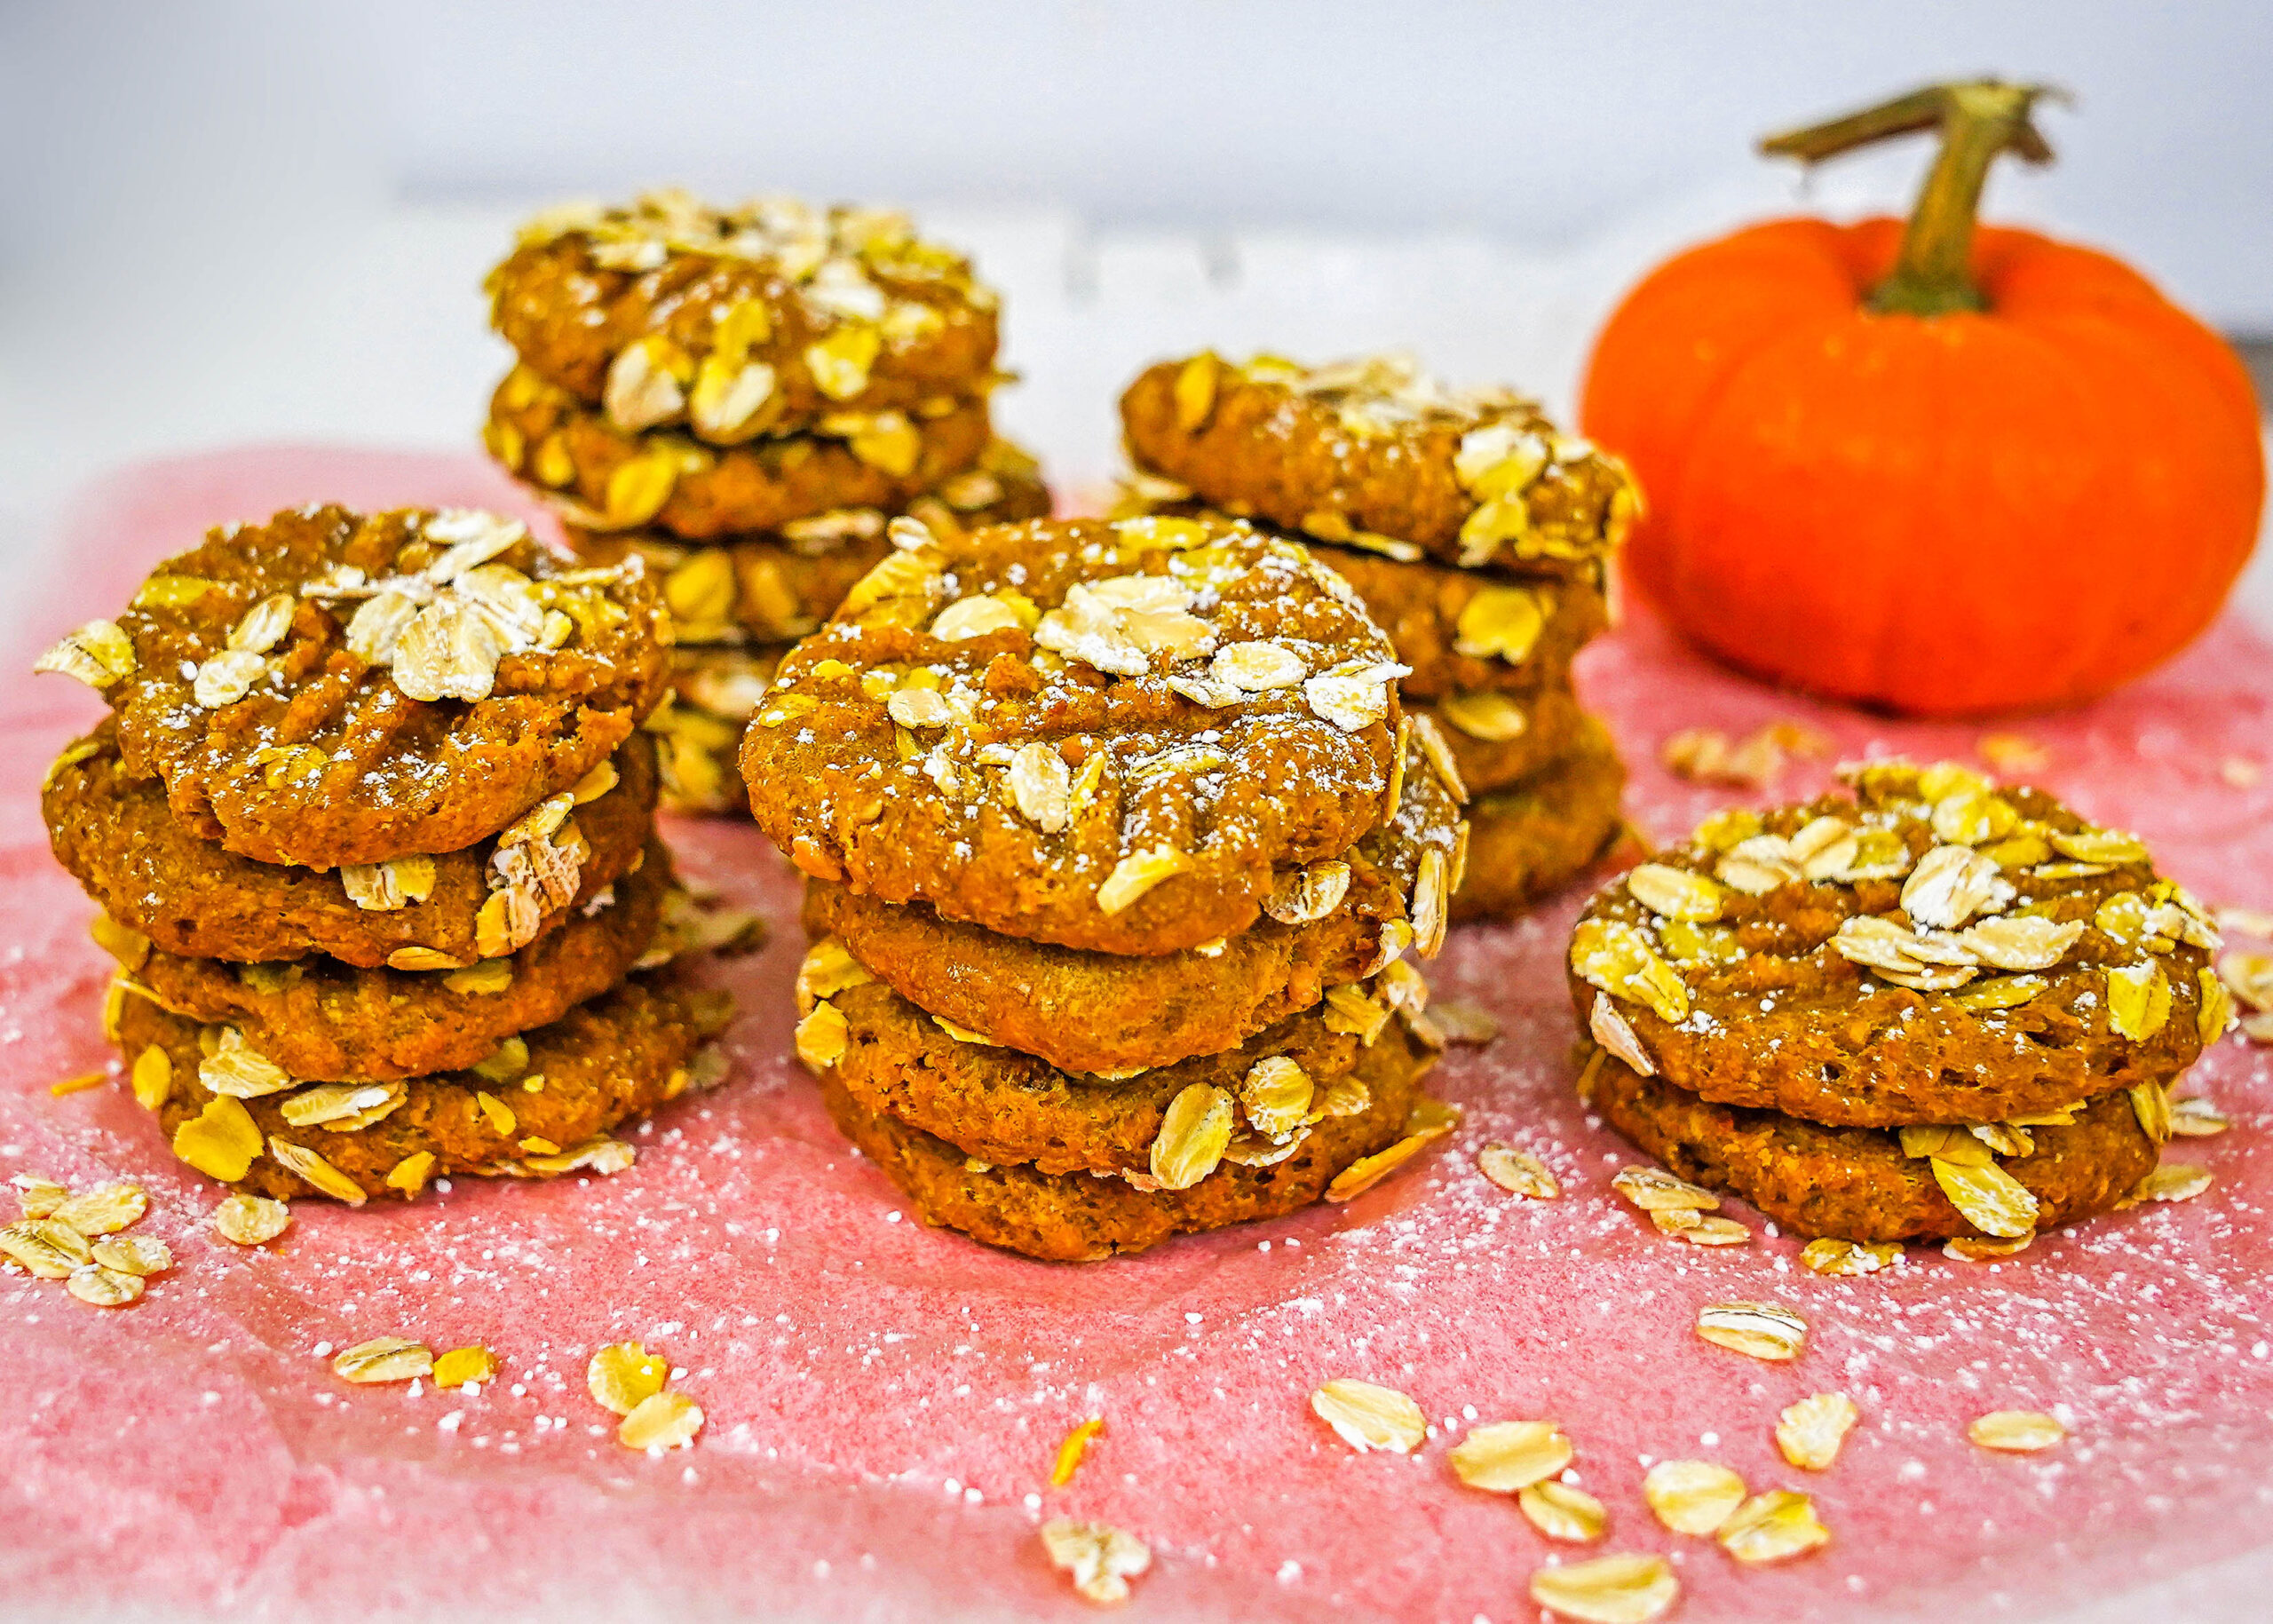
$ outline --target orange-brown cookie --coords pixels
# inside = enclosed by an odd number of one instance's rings
[[[925,901],[938,913],[1006,934],[1094,951],[1141,955],[1176,953],[1246,929],[1284,870],[1343,854],[1383,818],[1395,759],[1396,676],[1388,644],[1341,582],[1297,546],[1241,526],[1150,518],[988,527],[952,542],[907,525],[908,543],[858,584],[829,626],[793,650],[744,738],[741,762],[757,823],[806,872],[890,902]]]
[[[547,1024],[615,984],[641,959],[653,939],[671,880],[669,855],[659,841],[649,842],[645,862],[578,908],[566,925],[512,955],[455,971],[358,969],[326,959],[242,966],[150,951],[128,970],[158,1003],[186,1018],[235,1029],[257,1062],[248,1071],[285,1083],[410,1077],[474,1066],[510,1036]]]
[[[1457,920],[1509,917],[1522,911],[1590,868],[1616,842],[1624,826],[1619,807],[1626,773],[1604,728],[1590,718],[1588,734],[1576,751],[1515,787],[1478,796],[1469,804],[1470,839],[1461,887],[1454,894],[1453,917]]]
[[[1146,1249],[1173,1237],[1287,1214],[1317,1201],[1351,1164],[1399,1142],[1417,1093],[1414,1084],[1434,1057],[1392,1022],[1350,1075],[1366,1089],[1369,1103],[1363,1112],[1321,1121],[1286,1159],[1263,1167],[1224,1162],[1187,1189],[1142,1188],[1125,1178],[1080,1172],[1051,1176],[1029,1165],[995,1166],[862,1105],[828,1072],[822,1075],[823,1099],[840,1129],[905,1193],[924,1223],[959,1230],[983,1242],[1049,1261],[1085,1261]]]
[[[899,511],[976,466],[994,438],[984,394],[939,398],[911,411],[843,412],[820,419],[813,432],[717,448],[665,429],[625,434],[597,409],[520,368],[503,379],[492,397],[484,442],[503,464],[536,486],[567,522],[587,529],[617,530],[654,526],[682,537],[709,539],[744,532],[769,532],[835,511],[867,507]]]
[[[163,779],[174,814],[193,833],[258,861],[326,867],[453,852],[495,833],[534,804],[573,787],[618,748],[666,691],[669,620],[643,569],[566,570],[516,522],[474,511],[400,511],[366,518],[337,507],[311,507],[212,532],[200,547],[162,564],[116,622],[95,622],[59,644],[41,661],[99,685],[113,706],[124,771]]]
[[[941,917],[922,904],[891,905],[819,878],[807,881],[804,916],[810,932],[841,938],[853,956],[918,1007],[1068,1071],[1105,1074],[1160,1066],[1236,1047],[1272,1024],[1316,1004],[1329,988],[1363,978],[1410,945],[1424,958],[1435,955],[1446,917],[1445,899],[1465,840],[1460,801],[1418,736],[1408,740],[1398,813],[1346,855],[1293,874],[1255,923],[1215,945],[1145,958],[1095,954],[1008,937]]]
[[[835,411],[907,408],[942,393],[970,393],[990,373],[997,344],[996,298],[956,252],[917,237],[905,217],[878,210],[816,209],[796,199],[773,197],[720,210],[679,192],[655,192],[620,209],[579,204],[548,211],[523,228],[512,254],[488,275],[492,323],[535,373],[606,410],[624,432],[682,424],[691,435],[719,445],[795,429]]]
[[[319,870],[255,862],[191,833],[174,819],[159,780],[129,778],[119,761],[113,726],[107,725],[64,750],[44,787],[43,808],[55,856],[111,917],[172,955],[249,963],[290,960],[318,953],[363,968],[381,967],[397,954],[412,963],[470,963],[480,956],[483,911],[500,881],[495,838],[425,860],[400,860],[390,868]],[[574,902],[587,901],[636,862],[648,836],[657,796],[655,755],[650,737],[635,733],[598,772],[572,815],[582,850]],[[528,925],[539,938],[570,917],[569,906],[543,908]]]
[[[1604,1053],[1586,1082],[1588,1100],[1620,1132],[1681,1177],[1739,1196],[1786,1230],[1804,1237],[1831,1236],[1862,1242],[1895,1242],[1984,1235],[1952,1201],[1943,1178],[1967,1179],[1968,1168],[1936,1173],[1933,1157],[1908,1154],[1898,1133],[1877,1129],[1826,1127],[1778,1113],[1715,1105],[1658,1079],[1647,1079]],[[2024,1129],[2025,1154],[1995,1153],[1971,1136],[1962,1136],[1973,1176],[1985,1164],[2007,1176],[1991,1179],[2004,1196],[1999,1231],[2047,1230],[2112,1209],[2156,1167],[2159,1145],[2142,1128],[2128,1097],[2120,1090],[2085,1104],[2070,1125],[2039,1125]],[[1976,1199],[1959,1184],[1968,1205]]]
[[[1593,721],[1568,685],[1530,691],[1480,690],[1453,695],[1440,701],[1407,701],[1408,710],[1432,718],[1448,745],[1467,788],[1478,796],[1517,786],[1585,748]]]
[[[613,1173],[632,1164],[633,1148],[606,1136],[624,1120],[724,1077],[723,1058],[704,1049],[732,1017],[731,999],[664,971],[636,978],[512,1043],[482,1069],[384,1082],[322,1084],[244,1099],[215,1093],[200,1077],[221,1035],[137,996],[125,999],[115,1033],[143,1105],[155,1110],[178,1156],[202,1173],[255,1193],[287,1199],[319,1194],[358,1205],[371,1196],[416,1196],[431,1178],[462,1174],[550,1176],[574,1171]]]
[[[1996,787],[1953,763],[1923,769],[1896,762],[1853,770],[1854,793],[1762,813],[1726,812],[1597,894],[1578,924],[1568,978],[1577,1012],[1637,1065],[1704,1098],[1842,1126],[2006,1122],[2178,1074],[2227,1018],[2210,961],[2218,940],[2212,919],[2182,889],[2159,878],[2137,837],[2090,826],[2047,794]]]
[[[1347,542],[1358,533],[1405,543],[1463,567],[1598,558],[1616,549],[1637,506],[1633,485],[1623,466],[1587,442],[1561,436],[1532,403],[1503,392],[1448,392],[1403,358],[1378,357],[1311,368],[1265,355],[1237,366],[1208,353],[1152,366],[1133,383],[1121,401],[1127,443],[1138,465],[1184,486],[1215,508],[1262,518],[1328,542]]]

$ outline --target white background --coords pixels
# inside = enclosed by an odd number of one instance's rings
[[[1992,181],[1991,212],[2117,248],[2228,331],[2273,334],[2273,4],[2241,0],[2172,5],[1786,3],[1265,4],[1231,0],[1060,4],[805,0],[805,4],[178,4],[0,3],[0,553],[36,546],[67,490],[129,457],[260,438],[464,448],[504,357],[485,329],[478,282],[519,215],[541,201],[677,181],[727,197],[775,189],[914,206],[932,231],[970,248],[1007,295],[1010,359],[1028,381],[1002,399],[1002,417],[1066,479],[1111,471],[1113,394],[1146,359],[1208,344],[1318,355],[1405,345],[1461,381],[1514,381],[1564,408],[1593,325],[1651,258],[1699,235],[1789,208],[1902,209],[1928,156],[1922,142],[1826,168],[1809,186],[1750,152],[1762,131],[1851,107],[1930,78],[1992,71],[2062,83],[2077,104],[2041,115],[2060,162],[2043,172],[2008,162]]]

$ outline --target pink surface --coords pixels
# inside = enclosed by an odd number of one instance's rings
[[[1431,978],[1498,1011],[1506,1035],[1441,1067],[1440,1090],[1469,1110],[1451,1145],[1359,1201],[1102,1266],[1045,1267],[923,1229],[834,1133],[785,1053],[797,938],[786,867],[747,828],[679,826],[685,866],[766,909],[775,945],[730,972],[745,1002],[732,1082],[642,1129],[638,1167],[612,1180],[539,1186],[463,1182],[440,1199],[356,1214],[311,1202],[273,1252],[236,1251],[204,1227],[216,1191],[177,1164],[122,1088],[51,1098],[49,1083],[106,1064],[95,1012],[107,965],[83,932],[91,909],[47,855],[35,799],[44,764],[98,705],[59,677],[1,685],[0,1172],[140,1181],[179,1264],[131,1310],[99,1312],[13,1271],[0,1279],[1,1612],[408,1616],[456,1604],[491,1615],[894,1619],[1074,1617],[1085,1609],[1041,1557],[1034,1525],[1057,1512],[1110,1519],[1154,1544],[1129,1617],[1525,1619],[1525,1579],[1552,1550],[1505,1501],[1460,1488],[1443,1458],[1463,1418],[1555,1417],[1577,1444],[1577,1477],[1611,1508],[1610,1549],[1667,1551],[1679,1565],[1684,1619],[2035,1617],[2198,1577],[2186,1617],[2260,1617],[2273,1570],[2273,1160],[2258,1153],[2273,1109],[2273,1061],[2229,1041],[2195,1074],[2236,1128],[2173,1153],[2217,1172],[2206,1197],[2102,1219],[1992,1268],[1919,1254],[1889,1278],[1825,1281],[1800,1271],[1788,1240],[1709,1253],[1661,1240],[1609,1192],[1625,1151],[1573,1104],[1559,958],[1575,896],[1512,928],[1458,931]],[[2273,771],[2245,790],[2221,780],[2221,761],[2273,757],[2273,650],[2229,622],[2174,668],[2084,714],[2020,725],[2054,754],[2043,781],[2098,819],[2142,830],[2172,871],[2213,901],[2273,909]],[[117,602],[152,559],[192,543],[202,525],[307,500],[514,503],[511,490],[474,460],[271,449],[150,466],[110,480],[70,521],[52,590],[18,614],[15,655]],[[1667,780],[1651,762],[1667,732],[1803,716],[1853,752],[1968,753],[1983,730],[1893,725],[1797,702],[1707,667],[1648,623],[1632,623],[1588,656],[1584,683],[1636,761],[1634,815],[1662,836],[1729,797]],[[1834,1542],[1787,1567],[1755,1572],[1657,1527],[1638,1498],[1643,1462],[1669,1455],[1722,1459],[1755,1484],[1811,1490]],[[666,1350],[710,1420],[693,1451],[652,1461],[622,1450],[582,1388],[590,1350],[625,1337]],[[507,1376],[479,1397],[342,1385],[317,1349],[385,1333],[496,1349]],[[1415,1458],[1352,1454],[1308,1414],[1308,1391],[1339,1374],[1407,1390],[1440,1426]],[[1742,1296],[1785,1301],[1814,1326],[1797,1364],[1764,1366],[1693,1340],[1698,1305]],[[1781,1406],[1831,1388],[1853,1395],[1865,1419],[1828,1474],[1786,1469],[1770,1437]],[[2074,1438],[2033,1460],[1986,1456],[1963,1440],[1980,1411],[2068,1406]],[[1473,1171],[1474,1150],[1497,1137],[1537,1150],[1565,1183],[1562,1202],[1518,1203]],[[1046,1486],[1057,1440],[1093,1413],[1108,1427],[1069,1489]]]

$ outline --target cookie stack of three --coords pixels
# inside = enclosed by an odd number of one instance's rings
[[[2125,1205],[2153,1172],[2174,1123],[2167,1089],[2233,1018],[2232,1003],[2211,966],[2219,941],[2212,918],[2183,888],[2160,876],[2135,836],[2093,826],[2040,790],[1995,788],[1965,766],[1882,762],[1846,770],[1853,793],[1768,812],[1724,812],[1595,897],[1576,928],[1569,960],[1571,994],[1597,1046],[1581,1075],[1580,1092],[1619,1130],[1683,1177],[1738,1194],[1790,1232],[1878,1248],[1873,1268],[1904,1241],[1946,1239],[1959,1256],[2009,1254],[2039,1232]]]
[[[1451,392],[1399,357],[1379,357],[1312,368],[1266,355],[1237,365],[1205,353],[1152,366],[1127,390],[1121,405],[1129,460],[1129,511],[1216,511],[1260,519],[1303,536],[1350,582],[1408,668],[1402,695],[1413,713],[1436,722],[1470,792],[1475,845],[1456,917],[1512,914],[1588,867],[1614,838],[1624,773],[1605,728],[1580,707],[1570,683],[1572,656],[1609,622],[1608,568],[1637,501],[1624,467],[1585,441],[1562,436],[1532,403],[1502,391]]]
[[[785,646],[817,629],[849,587],[888,552],[888,519],[915,513],[937,532],[1048,513],[1050,500],[1033,458],[993,434],[987,399],[996,384],[997,299],[961,254],[916,236],[904,216],[775,198],[719,210],[670,192],[618,209],[568,207],[535,220],[488,280],[493,324],[517,351],[518,365],[494,393],[484,436],[490,452],[561,513],[572,548],[596,565],[640,554],[659,577],[678,629],[673,702],[654,715],[667,803],[682,811],[717,812],[742,804],[733,749]]]
[[[1390,645],[1341,579],[1297,546],[1235,521],[1151,516],[1116,521],[1042,521],[944,535],[898,520],[896,552],[852,589],[832,623],[792,651],[744,740],[742,760],[754,816],[809,878],[797,1043],[841,1129],[899,1186],[922,1218],[1040,1258],[1084,1260],[1358,1192],[1450,1128],[1451,1113],[1416,1092],[1435,1052],[1425,984],[1406,959],[1437,950],[1467,844],[1460,796],[1442,742],[1400,714]]]
[[[654,834],[655,751],[638,726],[669,686],[669,618],[642,565],[574,569],[538,547],[519,523],[474,511],[357,513],[315,505],[225,530],[160,566],[116,619],[91,622],[42,660],[101,690],[112,714],[58,758],[44,784],[44,809],[56,856],[104,909],[95,935],[120,963],[104,1014],[141,1104],[157,1114],[178,1157],[210,1177],[269,1196],[413,1197],[433,1177],[461,1172],[536,1176],[629,1166],[632,1153],[609,1132],[630,1115],[724,1073],[709,1044],[729,1011],[670,964],[704,931]]]

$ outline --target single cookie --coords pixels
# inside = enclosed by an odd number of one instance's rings
[[[159,780],[128,777],[117,755],[114,727],[109,723],[63,751],[43,788],[43,808],[55,856],[111,917],[172,955],[247,963],[293,960],[316,953],[368,969],[401,955],[406,964],[471,963],[503,926],[482,913],[505,883],[496,838],[431,858],[327,871],[256,862],[190,833],[173,817]],[[575,792],[572,839],[558,839],[563,856],[581,846],[574,904],[588,901],[638,860],[648,836],[658,794],[654,749],[651,738],[635,733]],[[541,938],[570,917],[571,906],[558,906],[514,923]],[[504,869],[513,867],[512,843],[505,843]]]
[[[877,509],[859,507],[794,522],[778,535],[734,535],[709,543],[688,543],[655,530],[607,533],[567,527],[570,548],[589,563],[613,564],[636,551],[661,584],[681,648],[724,644],[787,644],[810,634],[833,614],[851,585],[892,551],[885,534],[889,516]],[[917,498],[907,510],[936,534],[949,537],[971,527],[1044,517],[1052,502],[1034,460],[1007,442],[996,440],[976,468],[950,479],[939,493]]]
[[[1856,793],[1766,812],[1726,812],[1595,896],[1578,925],[1570,956],[1570,989],[1581,1020],[1631,1035],[1620,1055],[1707,1099],[1844,1126],[2008,1121],[2179,1073],[2198,1056],[2216,932],[2208,915],[2181,888],[2159,879],[2137,837],[2093,827],[2039,790],[1995,788],[1962,766],[1871,764],[1849,772]],[[2226,1006],[2209,997],[2213,1025]]]
[[[992,527],[951,542],[902,520],[908,543],[858,584],[830,625],[794,649],[744,739],[741,761],[757,823],[805,872],[890,902],[926,901],[940,915],[1028,939],[1121,955],[1169,954],[1239,932],[1256,917],[1282,870],[1342,855],[1384,817],[1396,751],[1398,664],[1345,584],[1296,546],[1241,525],[1144,518]]]
[[[411,1077],[473,1066],[511,1035],[547,1024],[615,984],[643,957],[654,937],[672,880],[669,855],[659,841],[650,841],[641,865],[582,905],[566,925],[512,955],[455,971],[358,969],[324,959],[239,967],[151,950],[130,973],[156,1002],[185,1018],[236,1028],[249,1049],[283,1080],[304,1082]]]
[[[1470,837],[1462,883],[1454,895],[1452,916],[1460,921],[1514,916],[1594,866],[1618,840],[1624,828],[1619,807],[1626,773],[1604,728],[1590,718],[1588,734],[1577,750],[1521,785],[1478,797],[1469,806]]]
[[[1968,1135],[1969,1166],[1936,1174],[1933,1157],[1907,1154],[1897,1133],[1876,1129],[1826,1127],[1778,1113],[1715,1105],[1658,1079],[1647,1079],[1605,1053],[1588,1084],[1587,1099],[1620,1133],[1680,1177],[1741,1197],[1783,1229],[1804,1237],[1831,1236],[1861,1242],[1895,1242],[1985,1235],[1953,1202],[1941,1179],[1953,1178],[1960,1194],[2009,1239],[2068,1224],[2115,1208],[2156,1165],[2159,1152],[2121,1090],[2083,1105],[2071,1123],[2025,1129],[2028,1154],[1995,1154]],[[1995,1204],[1982,1208],[1977,1189]],[[1983,1162],[2002,1172],[1981,1176]]]
[[[840,1129],[906,1194],[924,1223],[961,1231],[985,1243],[1049,1261],[1086,1261],[1144,1250],[1181,1233],[1196,1232],[1291,1213],[1318,1200],[1341,1172],[1400,1139],[1417,1093],[1414,1084],[1434,1058],[1393,1022],[1350,1075],[1366,1089],[1370,1103],[1361,1113],[1321,1121],[1287,1159],[1263,1167],[1224,1162],[1187,1189],[1142,1188],[1124,1178],[1085,1173],[1050,1176],[1027,1165],[990,1166],[956,1146],[864,1106],[829,1073],[822,1077],[823,1100]]]
[[[1376,357],[1311,369],[1268,355],[1236,366],[1207,353],[1149,368],[1121,400],[1127,442],[1138,466],[1182,484],[1215,508],[1262,518],[1325,541],[1346,543],[1360,534],[1407,543],[1462,567],[1601,558],[1617,548],[1637,508],[1635,488],[1622,464],[1586,441],[1561,436],[1532,403],[1503,392],[1448,392],[1403,357]]]
[[[899,511],[976,466],[994,438],[985,395],[939,397],[912,411],[844,412],[820,418],[813,432],[718,448],[666,430],[625,434],[597,409],[519,368],[495,391],[484,437],[487,447],[508,469],[535,484],[566,522],[589,530],[625,530],[653,525],[679,536],[706,540],[741,532],[768,532],[840,510],[868,507]]]
[[[1324,997],[1328,988],[1367,977],[1410,945],[1430,958],[1441,942],[1452,877],[1465,841],[1460,798],[1418,733],[1407,741],[1398,812],[1345,856],[1288,873],[1259,921],[1219,943],[1144,959],[1091,953],[1014,939],[941,917],[922,904],[892,905],[817,878],[807,881],[804,917],[812,934],[841,938],[853,956],[916,1006],[1069,1072],[1121,1073],[1229,1050]]]
[[[1584,748],[1593,721],[1568,686],[1554,686],[1520,693],[1492,689],[1468,692],[1434,701],[1407,700],[1407,709],[1431,717],[1449,746],[1467,788],[1479,796],[1518,785]]]
[[[201,1069],[221,1052],[221,1028],[202,1027],[139,996],[125,999],[116,1036],[135,1073],[137,1097],[155,1108],[178,1156],[206,1175],[256,1193],[287,1199],[318,1193],[359,1205],[368,1196],[415,1196],[431,1177],[465,1174],[549,1176],[581,1169],[608,1174],[631,1165],[633,1148],[605,1136],[624,1120],[724,1077],[723,1058],[703,1050],[733,1017],[727,995],[694,987],[669,971],[632,978],[549,1026],[511,1042],[483,1069],[385,1082],[323,1084],[249,1098],[217,1095],[201,1078]]]
[[[492,324],[534,371],[606,412],[625,432],[683,424],[693,436],[721,445],[796,429],[835,411],[907,408],[941,393],[970,393],[991,372],[997,343],[997,298],[955,251],[916,237],[906,217],[876,210],[821,209],[780,197],[719,210],[679,192],[659,192],[622,209],[578,204],[547,211],[521,231],[513,253],[488,275]]]
[[[212,532],[202,545],[161,566],[115,623],[97,621],[59,645],[41,663],[94,680],[112,703],[125,772],[164,779],[172,812],[189,831],[261,862],[329,867],[454,852],[498,832],[534,804],[574,786],[621,745],[666,691],[669,630],[666,613],[639,565],[606,571],[565,569],[516,522],[474,511],[400,511],[366,518],[337,507],[311,507]]]

